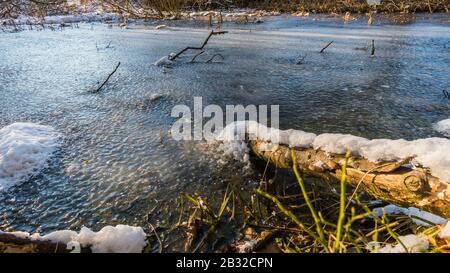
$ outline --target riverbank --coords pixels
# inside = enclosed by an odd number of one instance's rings
[[[408,14],[423,13],[449,13],[450,7],[450,0],[434,0],[426,1],[410,0],[382,1],[378,0],[342,1],[331,1],[327,0],[317,1],[302,0],[286,1],[214,1],[214,4],[204,1],[175,0],[165,1],[156,1],[143,7],[137,2],[129,2],[125,5],[120,1],[113,0],[103,1],[91,0],[93,1],[56,1],[57,4],[31,3],[21,7],[25,10],[17,9],[12,0],[4,2],[1,7],[8,11],[0,15],[0,24],[52,24],[102,21],[126,23],[138,19],[142,20],[161,19],[204,20],[221,22],[226,21],[233,21],[245,23],[258,22],[258,18],[283,14],[304,17],[314,14],[327,14],[340,17],[347,21],[363,15],[368,17],[369,22],[373,15],[379,14],[384,17],[391,14],[401,15],[406,18]]]

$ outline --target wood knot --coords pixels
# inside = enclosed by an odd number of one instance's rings
[[[424,185],[425,187],[425,182],[423,178],[415,175],[410,175],[405,178],[404,181],[403,181],[407,189],[415,193],[423,191]]]

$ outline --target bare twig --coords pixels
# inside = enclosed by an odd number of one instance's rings
[[[332,41],[328,43],[325,47],[321,49],[320,53],[322,53],[332,44],[333,44],[334,41]]]
[[[443,91],[444,97],[447,97],[445,98],[450,99],[450,93],[448,91],[444,90]]]
[[[203,49],[206,45],[211,37],[211,36],[215,35],[219,35],[227,33],[227,31],[211,31],[210,33],[203,43],[200,47],[192,47],[190,46],[185,48],[173,56],[174,57],[169,58],[173,61],[174,60],[182,54],[188,50],[203,50]]]
[[[106,79],[94,92],[95,93],[99,92],[104,85],[108,82],[110,78],[117,70],[121,63],[119,61],[118,63],[114,70],[110,73]]]
[[[162,253],[163,249],[163,245],[161,240],[154,226],[150,223],[149,224],[151,227],[157,239],[160,246],[159,249],[159,253]]]

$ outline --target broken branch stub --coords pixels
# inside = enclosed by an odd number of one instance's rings
[[[428,169],[419,166],[413,169],[403,166],[410,162],[413,158],[407,158],[400,161],[391,162],[373,163],[362,157],[352,156],[349,160],[347,168],[347,183],[351,186],[367,193],[378,199],[401,206],[414,207],[437,214],[446,218],[450,218],[450,185],[431,175]],[[295,148],[296,157],[299,168],[305,173],[314,176],[322,178],[328,181],[339,182],[342,174],[341,165],[345,156],[337,154],[329,154],[321,150],[315,150],[312,148]],[[267,142],[256,140],[250,142],[251,148],[256,155],[280,168],[292,168],[292,163],[291,152],[289,147],[285,145],[279,145],[274,149],[270,150],[266,150]]]
[[[329,42],[324,48],[323,47],[319,53],[323,53],[330,45],[334,43],[334,41]]]
[[[375,52],[375,42],[373,39],[371,43],[372,43],[371,57],[372,56],[374,56]]]
[[[170,57],[170,61],[171,59],[172,61],[179,57],[179,56],[188,50],[203,50],[203,49],[207,44],[210,38],[214,35],[220,35],[228,33],[227,31],[214,31],[213,29],[204,41],[202,45],[199,47],[195,47],[189,46],[185,48],[176,54]]]
[[[121,63],[119,61],[115,68],[108,76],[104,82],[95,90],[92,92],[96,93],[99,92],[104,85],[108,82],[111,77],[117,70]]]

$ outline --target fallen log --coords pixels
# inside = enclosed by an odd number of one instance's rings
[[[352,156],[349,160],[347,168],[347,183],[358,190],[363,191],[378,199],[401,206],[408,207],[415,207],[450,219],[450,185],[431,175],[428,169],[420,167],[410,168],[405,166],[414,158],[407,158],[397,162],[390,162],[374,163],[360,157]],[[344,161],[346,155],[334,154],[328,154],[321,150],[315,150],[312,148],[295,148],[296,157],[298,165],[302,172],[307,174],[325,179],[329,181],[339,182],[342,174],[341,165]],[[268,143],[260,140],[251,140],[250,145],[254,153],[261,158],[275,165],[280,168],[292,168],[291,148],[285,145],[276,145],[272,150],[267,150]]]
[[[67,253],[71,251],[71,250],[67,248],[66,244],[60,243],[55,243],[50,241],[40,240],[33,240],[29,238],[24,238],[16,236],[12,234],[0,233],[0,253]]]

